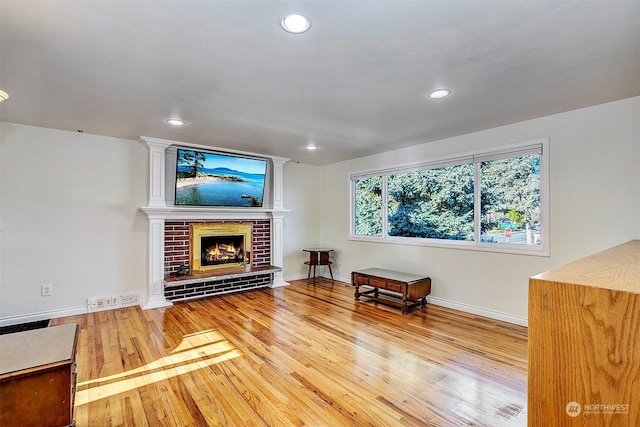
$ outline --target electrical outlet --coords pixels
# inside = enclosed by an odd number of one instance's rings
[[[41,296],[52,296],[52,284],[42,284],[41,287]]]
[[[120,300],[122,305],[134,305],[134,304],[139,302],[140,298],[139,294],[135,293],[137,294],[124,294],[120,296]]]
[[[101,308],[105,306],[105,300],[103,298],[99,298],[98,300],[97,298],[97,308]]]
[[[88,303],[89,309],[97,309],[97,299],[95,298],[90,298],[89,300],[88,298]]]

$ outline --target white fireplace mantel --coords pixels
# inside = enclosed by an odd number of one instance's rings
[[[283,165],[290,159],[229,150],[174,141],[143,137],[139,140],[149,149],[149,200],[148,205],[140,208],[149,219],[148,262],[148,288],[147,299],[142,308],[147,309],[171,306],[171,302],[167,301],[164,295],[164,237],[166,220],[238,220],[271,219],[271,263],[284,269],[283,242],[283,224],[284,216],[289,210],[283,208]],[[231,154],[241,154],[271,159],[272,165],[272,180],[269,208],[223,208],[189,207],[168,205],[166,201],[166,149],[173,145],[204,150],[226,151]],[[283,271],[276,271],[271,288],[289,285],[283,280]]]
[[[284,214],[291,211],[286,209],[237,208],[217,208],[215,209],[209,208],[172,206],[158,207],[147,206],[139,208],[150,218],[170,220],[240,220],[269,219],[278,214]]]

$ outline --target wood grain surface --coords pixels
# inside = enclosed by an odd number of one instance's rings
[[[530,279],[529,302],[529,363],[528,408],[530,426],[550,426],[640,427],[640,248],[639,241],[633,241],[539,275]]]
[[[507,426],[526,426],[526,328],[432,305],[424,312],[416,311],[407,316],[390,307],[374,303],[360,304],[353,301],[353,286],[318,278],[315,285],[293,280],[288,287],[252,291],[178,303],[172,307],[142,311],[138,306],[56,319],[51,324],[78,323],[81,327],[78,349],[78,384],[76,398],[77,426]]]

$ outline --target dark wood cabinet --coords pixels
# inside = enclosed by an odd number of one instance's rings
[[[0,336],[0,426],[6,427],[13,426],[25,427],[29,426],[48,427],[74,426],[74,403],[76,379],[76,351],[78,335],[78,326],[74,324],[39,329]]]

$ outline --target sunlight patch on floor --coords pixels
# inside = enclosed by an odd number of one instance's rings
[[[180,344],[173,350],[172,354],[137,368],[113,375],[77,383],[76,406],[80,406],[86,404],[155,383],[198,370],[242,356],[242,352],[230,343],[219,333],[212,331],[205,331],[184,336]]]

